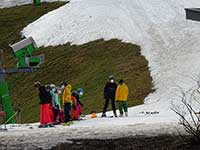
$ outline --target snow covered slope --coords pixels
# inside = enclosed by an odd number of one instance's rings
[[[142,52],[149,62],[152,77],[155,84],[156,92],[148,96],[145,101],[145,105],[130,109],[133,115],[141,111],[159,111],[161,116],[169,116],[173,114],[170,110],[171,100],[176,99],[176,93],[175,95],[177,84],[185,89],[192,87],[195,83],[187,78],[198,74],[200,71],[200,49],[199,45],[200,41],[200,23],[196,22],[192,22],[185,19],[184,7],[200,7],[200,0],[114,0],[71,0],[70,3],[54,11],[47,14],[28,26],[22,31],[25,36],[32,36],[36,41],[39,46],[59,45],[69,42],[76,44],[81,44],[101,38],[108,39],[116,38],[121,39],[126,42],[130,42],[142,46]]]
[[[0,8],[9,7],[17,6],[22,5],[29,4],[33,3],[33,0],[0,0]],[[62,1],[70,1],[68,0],[41,0],[41,2],[47,2]]]

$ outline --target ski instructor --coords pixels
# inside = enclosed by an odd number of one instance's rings
[[[111,99],[112,109],[115,117],[117,117],[115,103],[115,94],[117,87],[117,83],[116,85],[114,77],[112,74],[110,77],[109,75],[109,80],[106,85],[104,89],[104,96],[105,102],[103,110],[102,117],[106,117],[106,113],[108,105],[109,105],[109,102]]]

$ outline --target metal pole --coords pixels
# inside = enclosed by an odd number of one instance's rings
[[[2,100],[2,103],[3,107],[6,117],[5,116],[6,120],[7,121],[12,115],[13,117],[14,112],[12,107],[11,100],[9,94],[8,86],[4,78],[4,74],[0,74],[0,96]],[[2,57],[1,57],[0,62],[0,69],[4,69],[2,68],[3,64],[2,61]],[[15,123],[15,119],[13,118],[7,123]],[[1,54],[2,56],[2,54],[3,53],[1,49]]]
[[[33,0],[34,2],[35,7],[36,6],[40,6],[41,4],[41,0]]]

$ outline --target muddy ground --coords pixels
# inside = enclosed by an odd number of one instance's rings
[[[69,139],[64,143],[60,143],[55,146],[51,148],[47,148],[47,149],[52,150],[200,150],[200,145],[192,143],[192,142],[189,136],[182,137],[178,136],[166,135],[161,135],[159,136],[151,137],[139,136],[123,138],[113,139]],[[20,141],[17,145],[17,143],[12,145],[12,147],[2,143],[0,143],[0,149],[3,150],[11,149],[14,150],[20,150],[24,149],[29,150],[42,150],[44,149],[37,146],[35,146],[27,145],[22,142],[20,144]],[[48,145],[49,143],[45,142],[47,143],[43,143],[43,144]]]
[[[191,141],[189,136],[182,137],[178,136],[166,135],[160,135],[162,136],[150,137],[143,137],[145,136],[137,137],[129,137],[125,138],[100,140],[97,139],[71,140],[73,142],[59,144],[51,149],[52,150],[67,150],[71,149],[76,150],[123,150],[200,150],[200,145],[196,144],[195,144]]]

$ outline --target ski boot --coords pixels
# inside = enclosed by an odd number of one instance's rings
[[[123,117],[123,114],[120,114],[119,117]]]
[[[63,126],[69,126],[75,123],[72,121],[68,121],[64,123]]]
[[[106,117],[106,114],[104,113],[103,112],[101,117]]]
[[[49,126],[45,124],[41,124],[37,127],[40,128],[45,128]]]
[[[48,124],[48,127],[54,127],[53,123],[49,123],[51,124]]]
[[[113,116],[118,117],[116,113],[113,114],[115,115]]]

